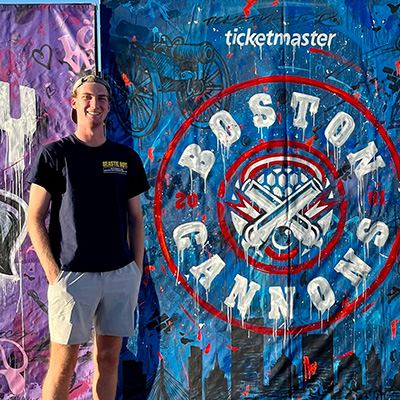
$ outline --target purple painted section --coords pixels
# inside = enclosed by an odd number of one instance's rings
[[[0,276],[0,305],[1,309],[0,332],[0,354],[2,365],[0,369],[0,398],[5,399],[38,399],[42,396],[40,387],[47,368],[49,344],[47,321],[47,282],[26,233],[26,212],[30,186],[25,181],[40,145],[60,138],[70,133],[75,128],[69,117],[70,90],[76,76],[89,73],[95,69],[94,41],[93,28],[95,9],[93,5],[0,5],[0,171]],[[83,347],[71,391],[70,399],[90,398],[88,382],[91,378],[92,368],[90,362],[91,348],[89,344]]]

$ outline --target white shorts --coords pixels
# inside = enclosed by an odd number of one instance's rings
[[[134,315],[137,304],[138,295],[141,279],[141,272],[134,261],[122,268],[113,271],[93,273],[86,273],[66,271],[61,270],[54,284],[48,287],[48,308],[50,339],[53,342],[66,345],[73,344],[81,344],[90,340],[93,324],[96,334],[123,337],[132,336],[134,332]]]

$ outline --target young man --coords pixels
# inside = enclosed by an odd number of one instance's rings
[[[43,400],[67,400],[70,381],[77,361],[79,345],[89,340],[93,323],[95,328],[94,354],[93,398],[97,400],[114,400],[116,391],[119,356],[123,336],[133,336],[134,316],[143,267],[144,243],[144,227],[139,195],[149,189],[143,166],[137,153],[128,147],[112,142],[105,137],[104,122],[110,109],[111,93],[108,83],[98,76],[90,75],[80,79],[75,83],[72,94],[72,118],[77,125],[75,133],[58,141],[42,147],[31,172],[29,180],[31,187],[27,221],[30,237],[49,283],[48,294],[49,326],[51,343],[49,369],[43,385]],[[51,203],[49,232],[44,223]]]

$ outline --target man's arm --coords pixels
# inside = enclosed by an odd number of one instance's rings
[[[135,262],[143,274],[144,241],[144,225],[142,211],[140,201],[140,196],[138,195],[128,200],[128,236],[130,249],[134,257]]]
[[[51,196],[44,188],[33,183],[31,186],[27,218],[27,226],[31,241],[48,280],[50,284],[54,283],[59,273],[59,269],[51,249],[49,236],[45,225],[45,221],[49,207]]]

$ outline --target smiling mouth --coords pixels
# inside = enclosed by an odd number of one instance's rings
[[[88,111],[87,114],[95,116],[101,115],[101,113],[99,112],[94,112]]]

